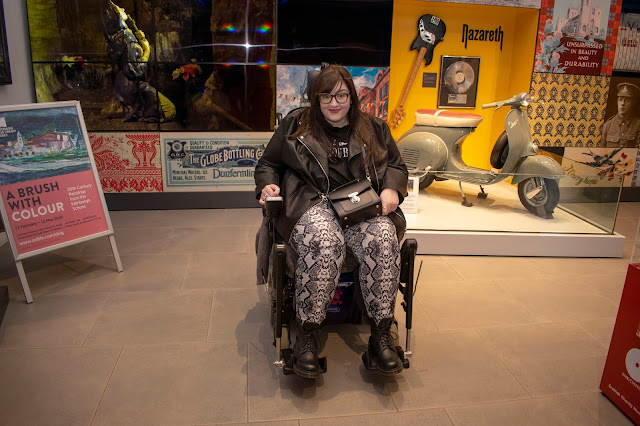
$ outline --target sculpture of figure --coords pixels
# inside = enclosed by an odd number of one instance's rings
[[[175,117],[176,111],[175,105],[165,96],[145,81],[151,49],[144,33],[138,29],[134,20],[125,11],[110,0],[105,0],[102,9],[102,21],[108,56],[117,67],[117,73],[114,79],[115,97],[123,109],[123,121],[163,122],[171,120]]]

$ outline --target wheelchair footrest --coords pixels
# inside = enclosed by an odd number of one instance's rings
[[[291,375],[296,374],[293,368],[294,361],[293,350],[291,349],[284,349],[281,351],[283,360],[283,375]],[[326,357],[320,357],[318,360],[320,365],[321,373],[322,374],[326,373],[327,369],[327,362]]]
[[[362,356],[362,360],[364,365],[366,369],[371,370],[377,370],[384,374],[384,371],[379,370],[375,356],[374,356],[367,350]],[[399,346],[396,346],[395,349],[403,365],[403,368],[406,369],[410,368],[409,359],[405,358],[403,349]]]

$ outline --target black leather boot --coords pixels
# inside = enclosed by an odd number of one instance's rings
[[[370,355],[374,357],[379,371],[384,374],[390,375],[402,372],[403,368],[403,364],[395,349],[394,340],[391,335],[390,329],[393,322],[393,318],[382,319],[377,325],[372,322],[368,348]]]
[[[294,347],[294,359],[293,370],[298,375],[307,378],[317,378],[322,372],[318,359],[319,345],[319,339],[321,330],[319,324],[309,323],[305,323],[300,326]]]

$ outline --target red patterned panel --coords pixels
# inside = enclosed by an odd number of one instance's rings
[[[159,158],[160,142],[159,133],[90,133],[89,136],[93,154],[104,193],[158,192],[163,192],[161,164]]]

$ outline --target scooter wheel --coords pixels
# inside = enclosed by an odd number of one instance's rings
[[[432,182],[434,181],[435,177],[433,174],[428,174],[421,178],[419,185],[419,189],[424,189],[431,185]]]
[[[518,194],[521,201],[525,208],[532,213],[537,215],[543,218],[550,219],[559,201],[559,187],[556,180],[547,178],[542,178],[542,187],[538,188],[536,184],[536,179],[541,179],[532,177],[526,179],[518,184]]]

